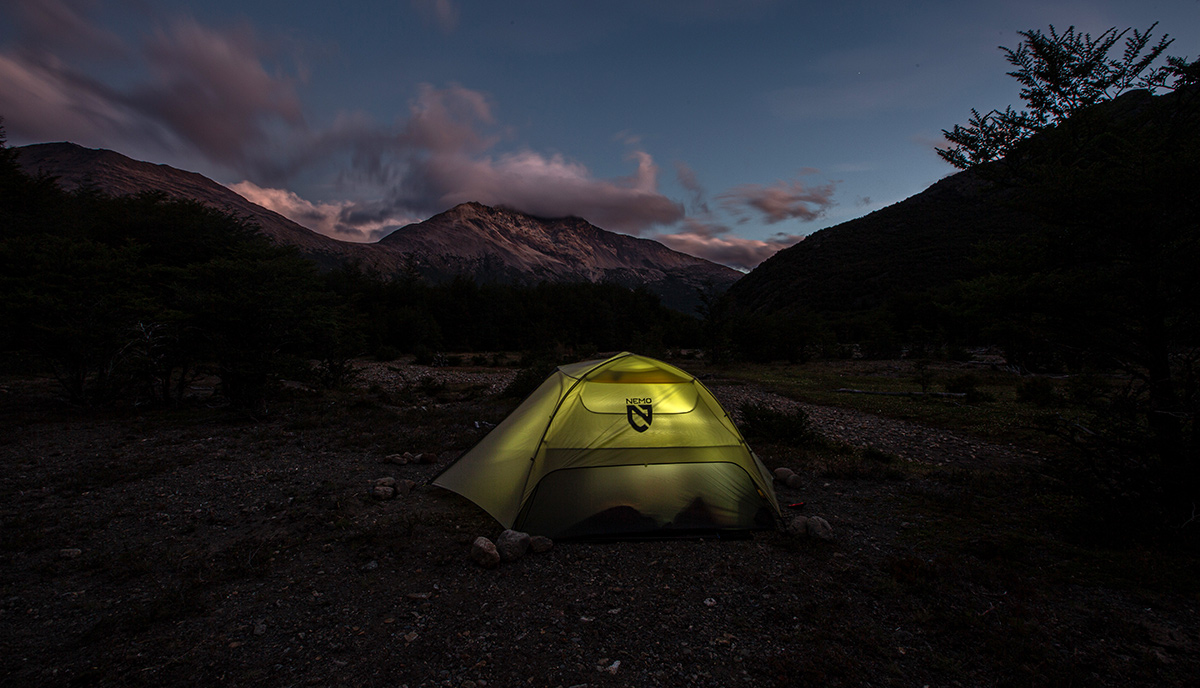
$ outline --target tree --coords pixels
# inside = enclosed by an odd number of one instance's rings
[[[1200,290],[1193,273],[1200,260],[1200,63],[1172,56],[1162,67],[1151,67],[1170,43],[1166,36],[1148,50],[1150,31],[1129,34],[1121,59],[1108,58],[1108,52],[1131,32],[1111,29],[1095,39],[1070,29],[1061,35],[1051,27],[1048,36],[1036,31],[1022,32],[1026,40],[1015,50],[1004,49],[1029,110],[974,114],[967,127],[956,126],[946,137],[956,146],[937,152],[954,165],[973,168],[1040,223],[994,250],[989,275],[963,287],[978,300],[978,311],[1021,327],[1012,340],[1039,347],[1070,367],[1120,370],[1133,382],[1096,409],[1094,427],[1072,434],[1089,458],[1072,483],[1097,487],[1090,496],[1103,497],[1108,516],[1128,522],[1131,516],[1159,518],[1184,524],[1200,501],[1200,432],[1196,419],[1200,397],[1194,380],[1200,352]],[[1171,92],[1158,96],[1151,94],[1161,87]]]
[[[1179,70],[1186,68],[1186,62],[1174,57],[1165,66],[1151,67],[1173,41],[1166,35],[1148,49],[1156,23],[1143,33],[1133,29],[1118,30],[1114,27],[1094,38],[1089,34],[1076,32],[1073,25],[1060,34],[1052,24],[1047,35],[1038,30],[1018,32],[1024,39],[1015,50],[1001,46],[1007,61],[1017,69],[1007,73],[1023,85],[1019,95],[1030,109],[1017,111],[1010,106],[1003,111],[994,110],[982,115],[975,108],[966,126],[957,125],[943,133],[952,146],[936,150],[943,159],[962,170],[1003,158],[1021,141],[1038,132],[1054,126],[1077,113],[1098,103],[1110,100],[1133,88],[1154,89],[1165,86],[1168,78],[1184,76]],[[1120,59],[1108,55],[1123,37],[1126,44]]]

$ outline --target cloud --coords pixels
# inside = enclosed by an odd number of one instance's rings
[[[274,128],[297,129],[303,126],[302,106],[294,87],[297,80],[263,66],[270,49],[246,26],[218,32],[185,17],[158,28],[138,46],[124,45],[115,35],[96,27],[70,3],[51,0],[43,7],[21,1],[14,14],[22,40],[0,54],[0,110],[14,139],[75,141],[84,144],[141,152],[151,145],[168,152],[196,151],[212,162],[243,171],[254,166],[256,153],[266,148]],[[43,35],[55,35],[48,25],[59,20],[65,22],[62,35],[36,48],[25,47]],[[92,77],[89,72],[95,65],[94,54],[107,57],[105,73],[109,82]],[[75,48],[59,45],[70,39]]]
[[[460,11],[455,2],[451,0],[412,0],[412,7],[428,21],[432,21],[440,28],[443,33],[452,33],[457,27],[460,15]]]
[[[708,214],[711,212],[707,202],[705,191],[693,170],[684,163],[676,161],[676,168],[677,180],[691,196],[691,213]]]
[[[169,28],[157,30],[144,49],[154,80],[134,88],[131,98],[147,115],[163,123],[174,133],[216,161],[240,168],[246,167],[252,149],[267,142],[267,125],[276,120],[296,128],[303,123],[301,105],[294,88],[294,80],[267,72],[261,59],[265,48],[247,26],[224,32],[211,30],[189,19],[175,21]]]
[[[121,57],[127,54],[126,47],[116,35],[95,25],[76,8],[83,3],[60,0],[10,0],[10,5],[20,28],[20,41],[27,52],[45,53],[49,48],[65,52],[93,57]]]
[[[417,216],[375,215],[357,212],[357,204],[350,201],[331,203],[313,203],[288,190],[260,187],[249,181],[243,181],[228,187],[251,202],[278,213],[307,228],[324,235],[344,241],[369,242],[378,240],[397,227],[420,221]]]
[[[24,55],[0,55],[0,108],[10,137],[35,141],[67,139],[82,143],[96,143],[113,139],[126,140],[138,137],[162,138],[164,132],[152,122],[146,120],[132,107],[102,85],[59,65],[41,63]]]
[[[439,209],[472,200],[489,205],[503,205],[534,215],[549,217],[576,215],[607,229],[638,234],[657,224],[670,225],[684,217],[682,206],[656,191],[657,168],[649,154],[637,151],[630,157],[638,163],[635,173],[628,177],[609,180],[595,178],[583,164],[565,159],[562,155],[545,156],[528,149],[495,157],[473,157],[452,152],[436,152],[412,170],[413,181],[419,180],[424,184],[425,198],[406,201],[428,203]]]
[[[654,238],[672,249],[745,271],[751,270],[779,251],[801,241],[804,237],[799,235],[779,234],[765,240],[751,239],[726,234],[718,228],[693,224],[680,233],[659,235]]]
[[[833,203],[835,184],[831,182],[820,186],[809,187],[799,180],[777,182],[771,186],[752,184],[741,185],[719,195],[722,204],[728,211],[745,218],[745,208],[750,208],[761,213],[767,223],[771,224],[794,218],[806,221],[818,220]]]

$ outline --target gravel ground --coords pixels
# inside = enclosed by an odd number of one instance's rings
[[[788,464],[804,477],[802,488],[777,487],[781,504],[805,504],[786,515],[822,516],[833,526],[833,542],[764,531],[747,540],[677,540],[599,544],[565,543],[488,571],[469,563],[466,552],[476,536],[496,537],[501,527],[471,503],[424,483],[516,405],[495,395],[514,377],[514,371],[363,364],[359,392],[316,394],[296,385],[267,418],[249,418],[217,407],[135,413],[81,411],[60,405],[46,380],[7,380],[0,395],[0,685],[524,686],[949,685],[1187,685],[1199,672],[1194,588],[1094,581],[1038,541],[1022,549],[978,519],[970,486],[884,472],[837,478],[803,465],[802,451],[770,445],[756,448],[770,468]],[[858,412],[803,406],[820,430],[833,439],[881,448],[912,463],[960,465],[1031,460],[1020,450]],[[711,384],[710,389],[731,410],[750,400],[782,407],[797,403],[749,384]],[[389,501],[370,496],[377,477],[415,481],[411,493]],[[1137,575],[1170,573],[1169,557],[1146,556]],[[389,464],[385,459],[405,451],[437,457],[434,463]]]

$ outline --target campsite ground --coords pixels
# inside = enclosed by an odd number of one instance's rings
[[[832,543],[765,531],[748,540],[567,543],[487,571],[467,562],[467,546],[478,535],[496,536],[501,528],[471,503],[435,487],[419,486],[406,497],[380,502],[369,495],[375,478],[390,476],[422,483],[474,442],[517,403],[497,395],[516,373],[505,368],[426,368],[399,363],[363,364],[356,388],[322,394],[297,385],[261,419],[202,404],[179,410],[83,411],[59,403],[48,380],[10,377],[0,388],[0,685],[279,685],[448,686],[1025,685],[1184,686],[1200,673],[1196,555],[1150,540],[1117,546],[1088,545],[1072,517],[1074,504],[1043,468],[1054,447],[1031,435],[1001,373],[984,374],[995,400],[981,404],[835,393],[835,387],[913,388],[908,363],[816,364],[719,370],[688,362],[734,415],[748,401],[786,413],[802,408],[827,441],[752,441],[768,467],[791,467],[804,478],[800,489],[776,488],[787,513],[824,517],[834,526]],[[436,455],[436,463],[384,464],[385,456],[406,452]]]

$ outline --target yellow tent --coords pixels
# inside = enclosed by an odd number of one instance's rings
[[[778,509],[770,475],[715,398],[694,376],[661,361],[623,352],[610,358],[560,366],[539,388],[471,450],[436,477],[433,483],[469,498],[507,527],[555,538],[748,530],[772,527]]]

